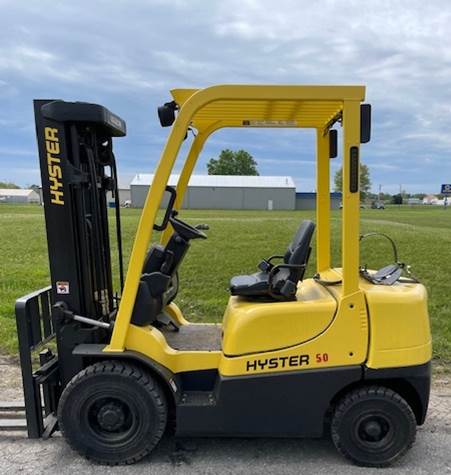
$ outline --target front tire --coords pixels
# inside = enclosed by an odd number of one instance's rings
[[[382,386],[370,386],[354,390],[343,397],[336,406],[331,427],[331,431],[333,442],[340,453],[358,465],[372,467],[384,467],[392,464],[406,453],[415,441],[416,431],[416,421],[412,410],[407,402],[397,393],[392,390]]]
[[[165,430],[167,418],[167,406],[163,390],[151,375],[137,366],[117,361],[102,361],[88,367],[75,376],[65,388],[60,399],[58,410],[58,420],[61,431],[71,446],[82,455],[96,462],[109,465],[129,464],[137,461],[149,454],[159,442]]]

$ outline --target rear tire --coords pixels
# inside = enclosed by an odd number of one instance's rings
[[[416,431],[416,420],[412,410],[407,402],[397,393],[390,389],[380,386],[370,386],[354,390],[343,397],[336,406],[331,427],[331,433],[334,444],[340,453],[358,465],[370,467],[384,467],[392,464],[406,453],[415,441]]]
[[[59,402],[58,413],[59,426],[66,439],[73,448],[87,458],[102,464],[113,465],[134,463],[149,454],[159,442],[165,430],[167,418],[167,406],[164,393],[157,382],[147,372],[136,366],[118,361],[102,361],[88,367],[75,376],[65,388]]]

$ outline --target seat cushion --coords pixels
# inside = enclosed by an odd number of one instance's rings
[[[311,240],[315,227],[314,223],[308,220],[304,220],[301,224],[298,229],[283,258],[283,263],[274,265],[271,261],[282,256],[272,256],[267,260],[262,261],[265,266],[259,265],[259,268],[264,272],[258,272],[254,274],[237,276],[232,278],[230,284],[230,290],[232,295],[261,298],[263,296],[270,297],[275,300],[291,300],[295,299],[298,281],[302,281],[311,250],[310,245]],[[271,282],[268,281],[271,274]]]
[[[269,274],[265,272],[259,272],[249,275],[242,275],[233,277],[230,282],[230,289],[232,295],[263,295],[267,294],[269,284],[268,281]]]

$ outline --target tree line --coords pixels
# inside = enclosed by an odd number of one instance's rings
[[[19,186],[14,183],[10,182],[6,182],[0,181],[0,189],[20,189],[20,186]]]

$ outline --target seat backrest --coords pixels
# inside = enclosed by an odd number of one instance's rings
[[[309,220],[304,220],[299,227],[284,256],[284,262],[287,264],[291,264],[302,265],[307,264],[310,252],[310,244],[315,228],[315,224]]]
[[[303,279],[310,254],[311,248],[310,244],[315,228],[315,224],[309,220],[304,220],[299,227],[284,256],[284,264],[300,266],[305,267],[289,268],[282,268],[274,275],[273,284],[275,290],[283,294],[288,298],[294,298],[296,291],[296,284]]]

